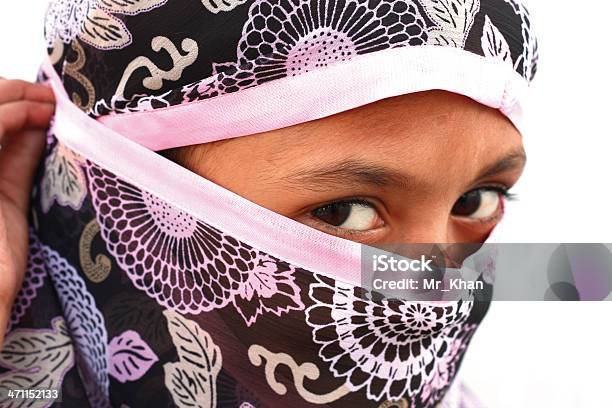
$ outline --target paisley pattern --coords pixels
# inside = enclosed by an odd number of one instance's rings
[[[30,329],[20,328],[7,335],[0,353],[0,367],[10,370],[0,374],[0,389],[4,390],[0,396],[0,406],[10,408],[24,406],[39,408],[50,406],[54,399],[39,399],[19,400],[10,398],[5,390],[45,388],[51,390],[60,390],[66,373],[74,366],[75,358],[74,350],[65,321],[62,317],[56,317],[51,322],[51,329]]]

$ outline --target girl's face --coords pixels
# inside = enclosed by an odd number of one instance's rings
[[[354,241],[370,244],[401,243],[474,243],[483,242],[503,216],[505,199],[509,197],[509,190],[519,178],[525,165],[525,156],[519,132],[500,112],[458,95],[440,91],[433,91],[391,98],[326,118],[262,134],[208,144],[175,149],[167,153],[169,158],[216,183],[262,206],[324,232]]]

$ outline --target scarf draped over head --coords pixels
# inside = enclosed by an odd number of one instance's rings
[[[471,394],[454,379],[468,344],[489,304],[469,293],[466,300],[432,303],[390,299],[364,288],[360,279],[361,245],[325,234],[271,212],[167,160],[154,151],[258,133],[320,118],[396,95],[436,89],[459,93],[500,111],[523,131],[526,88],[536,72],[537,47],[525,5],[516,0],[53,0],[49,7],[44,31],[50,54],[40,74],[54,86],[58,104],[32,198],[29,260],[24,285],[15,303],[0,360],[0,386],[59,389],[65,406],[291,407],[475,407]],[[491,264],[484,262],[482,281],[491,289]]]
[[[384,98],[424,90],[441,89],[462,94],[501,111],[523,130],[524,85],[536,74],[537,44],[533,36],[528,11],[518,0],[302,0],[254,1],[237,0],[168,2],[164,0],[61,0],[52,3],[47,17],[46,36],[55,68],[74,103],[113,130],[153,150],[207,142],[266,131],[330,115]]]

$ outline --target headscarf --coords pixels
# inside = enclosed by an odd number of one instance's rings
[[[0,386],[59,388],[64,406],[295,407],[474,407],[477,403],[454,378],[468,344],[489,305],[486,298],[434,303],[389,298],[364,288],[361,279],[361,245],[319,232],[261,207],[156,154],[158,150],[242,136],[316,119],[392,96],[435,89],[459,93],[501,111],[522,131],[526,87],[536,71],[537,49],[526,7],[514,0],[54,0],[49,7],[44,30],[50,53],[40,76],[52,84],[59,102],[32,198],[29,262],[23,287],[16,300],[0,359]],[[491,263],[484,263],[481,279],[490,288]]]

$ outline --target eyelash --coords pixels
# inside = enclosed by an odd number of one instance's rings
[[[505,200],[510,201],[514,201],[518,200],[518,195],[510,192],[508,188],[501,186],[489,185],[491,186],[484,186],[472,189],[465,193],[468,193],[475,190],[483,190],[494,191],[500,194]],[[313,209],[312,211],[336,204],[354,204],[368,206],[376,208],[375,204],[368,200],[363,198],[348,198],[330,202],[319,206]]]
[[[319,207],[317,207],[317,209],[322,208],[336,204],[354,204],[366,206],[371,207],[376,207],[376,205],[369,201],[365,199],[361,198],[347,198],[349,199],[344,199],[336,201],[331,202]]]
[[[510,192],[510,189],[506,187],[497,185],[488,185],[490,186],[485,186],[476,188],[469,191],[479,190],[483,190],[494,191],[498,193],[507,201],[514,201],[518,200],[518,195]]]
[[[313,209],[308,213],[312,215],[314,211],[320,209],[336,204],[349,204],[360,205],[373,208],[380,213],[379,206],[366,198],[353,197],[353,198],[342,199],[329,202]],[[335,235],[342,236],[347,238],[361,236],[372,231],[361,231],[351,230],[331,225],[319,220],[314,215],[313,217],[314,221],[318,222],[326,229],[334,232]]]
[[[320,209],[336,204],[342,204],[361,205],[374,208],[379,212],[378,206],[369,200],[363,198],[356,197],[352,198],[343,199],[330,202],[317,207],[310,211],[311,216],[314,211]],[[468,191],[466,194],[475,190],[479,190],[494,191],[502,196],[503,200],[510,202],[518,200],[518,196],[510,192],[510,189],[504,186],[496,185],[488,185],[478,187]],[[353,236],[362,235],[368,232],[360,231],[354,231],[338,227],[321,222],[326,228],[336,231],[336,233],[346,236]],[[491,222],[491,220],[499,217],[500,215],[486,219],[476,221],[480,223],[486,223]],[[318,219],[313,216],[316,221]]]
[[[496,220],[501,220],[504,213],[504,203],[509,202],[518,201],[518,195],[510,192],[510,188],[504,186],[498,185],[486,185],[479,187],[475,188],[465,193],[466,194],[473,191],[494,191],[502,196],[501,206],[501,210],[495,215],[491,217],[483,219],[477,220],[471,220],[470,222],[481,224],[488,224]]]

